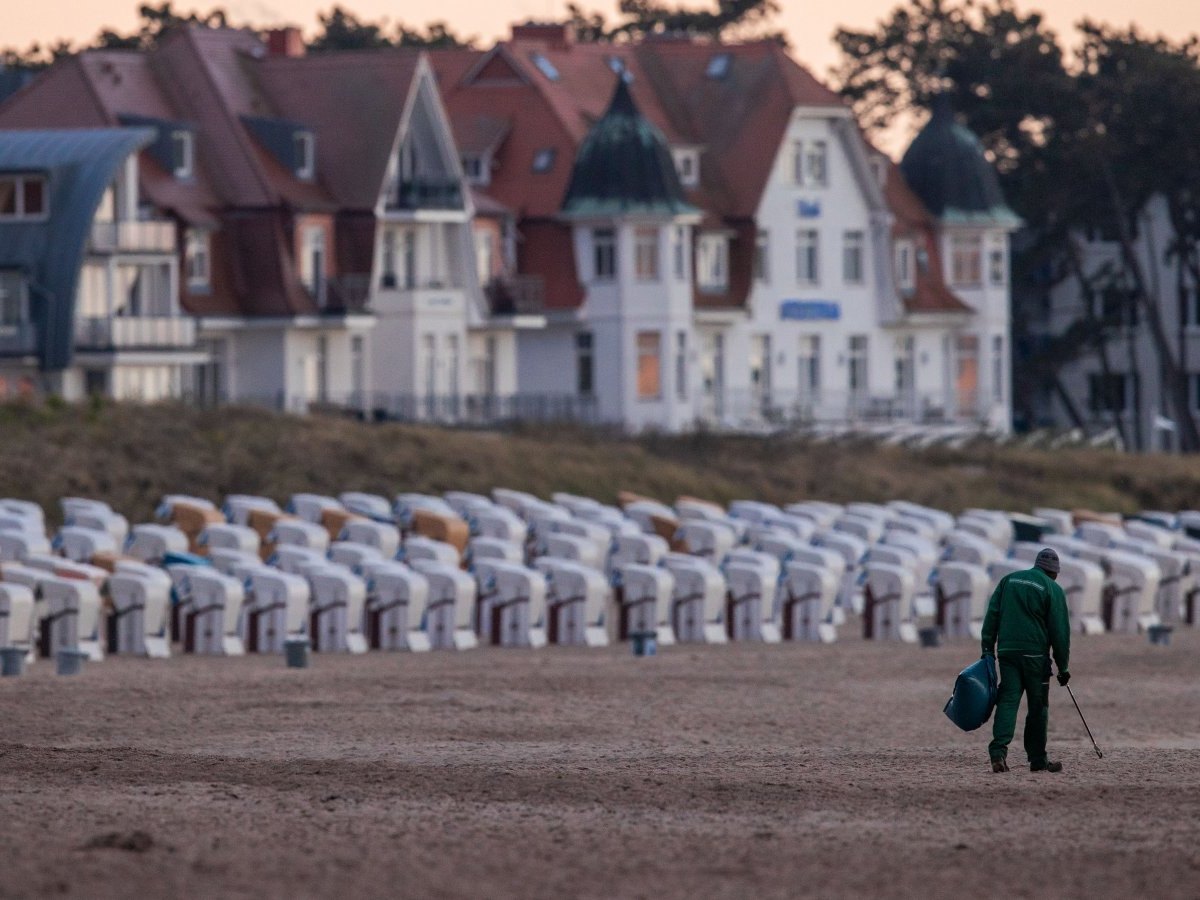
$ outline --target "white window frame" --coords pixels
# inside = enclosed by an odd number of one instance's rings
[[[180,147],[179,159],[175,164],[172,175],[179,179],[188,179],[194,176],[194,159],[195,155],[194,136],[191,131],[184,129],[175,129],[171,134],[172,151]]]
[[[687,279],[687,230],[682,226],[676,226],[674,230],[673,246],[674,264],[674,273],[676,280],[683,281]]]
[[[680,330],[676,334],[675,386],[677,400],[686,401],[688,394],[687,361],[687,332]]]
[[[796,280],[798,284],[809,286],[816,286],[820,284],[820,232],[816,229],[802,228],[796,230],[796,242],[795,246]]]
[[[865,281],[866,276],[865,271],[865,232],[861,230],[846,230],[843,235],[843,281],[849,285],[862,285]]]
[[[592,267],[593,281],[602,282],[608,282],[615,281],[619,276],[618,237],[616,229],[609,227],[607,228],[594,228],[591,233],[592,243]]]
[[[660,242],[659,228],[651,226],[636,226],[635,231],[635,279],[641,282],[655,282],[660,280],[659,248]]]
[[[697,248],[697,282],[700,290],[709,293],[723,293],[727,291],[729,275],[728,263],[729,241],[724,234],[701,234]]]
[[[309,131],[303,130],[295,132],[293,139],[298,158],[295,175],[302,180],[311,180],[315,173],[315,139],[313,133]]]
[[[49,181],[44,174],[23,172],[0,174],[0,182],[9,182],[13,187],[13,213],[0,213],[0,221],[14,222],[19,221],[45,221],[49,214]],[[29,182],[39,182],[41,186],[42,207],[40,212],[31,213],[27,212],[26,195],[26,187]]]
[[[897,285],[900,290],[907,292],[915,289],[915,249],[911,240],[903,239],[896,242],[894,250],[894,263]]]
[[[302,239],[302,254],[299,268],[302,282],[319,307],[325,306],[325,281],[328,268],[328,251],[325,226],[320,225],[306,225],[303,230]],[[319,271],[314,262],[319,258],[320,262]]]
[[[692,148],[673,148],[672,153],[676,171],[682,186],[687,187],[694,187],[699,184],[700,176],[700,163],[698,150]]]
[[[800,336],[797,360],[798,384],[799,393],[806,398],[811,398],[819,394],[821,387],[821,339],[819,335],[809,334]]]
[[[950,279],[952,287],[967,288],[977,288],[983,286],[983,244],[981,235],[953,235],[950,239]]]
[[[828,144],[825,140],[815,140],[809,142],[805,162],[805,185],[809,187],[827,187],[829,183],[829,174],[828,167],[829,163]]]
[[[203,229],[192,229],[186,231],[184,268],[188,291],[208,291],[211,287],[211,246],[210,231]]]
[[[25,280],[19,272],[12,270],[0,270],[0,334],[18,328],[29,321],[28,294]],[[10,315],[5,315],[6,309]]]
[[[635,385],[637,400],[645,402],[659,401],[663,398],[662,343],[662,332],[655,330],[641,330],[635,333],[635,358],[636,362]],[[643,389],[642,378],[643,361],[652,359],[654,364],[655,383],[654,390]]]
[[[756,281],[763,283],[770,283],[770,232],[766,229],[760,229],[756,232],[754,263],[754,276]]]

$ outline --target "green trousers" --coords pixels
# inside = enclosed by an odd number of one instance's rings
[[[1000,680],[994,717],[993,738],[989,746],[989,757],[994,760],[1006,758],[1008,747],[1014,736],[1018,711],[1022,694],[1028,696],[1023,742],[1031,766],[1035,768],[1044,767],[1047,763],[1046,747],[1047,743],[1049,685],[1051,674],[1049,655],[1033,655],[1005,654],[997,656]]]

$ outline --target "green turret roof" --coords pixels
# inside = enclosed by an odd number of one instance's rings
[[[1007,206],[994,168],[987,159],[980,141],[969,129],[957,122],[947,100],[939,96],[930,120],[911,145],[900,163],[900,169],[907,183],[932,213],[946,223],[965,223],[1017,225],[1021,219]]]
[[[696,209],[686,202],[669,147],[663,134],[639,113],[624,78],[619,78],[609,107],[604,115],[588,132],[577,154],[562,210],[565,215],[576,217],[604,217],[636,214],[669,216],[696,213]]]

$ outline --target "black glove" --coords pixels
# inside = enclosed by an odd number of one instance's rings
[[[1066,686],[1070,679],[1070,673],[1067,671],[1061,671],[1057,673],[1057,677],[1058,683],[1062,686]]]

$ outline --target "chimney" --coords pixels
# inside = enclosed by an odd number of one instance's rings
[[[305,46],[301,31],[298,27],[289,26],[269,30],[266,34],[266,42],[268,55],[272,57],[301,57],[305,55]]]
[[[574,42],[574,33],[569,23],[549,22],[539,22],[531,20],[523,23],[513,24],[512,29],[512,41],[529,41],[542,43],[549,49],[563,50],[568,49]]]

